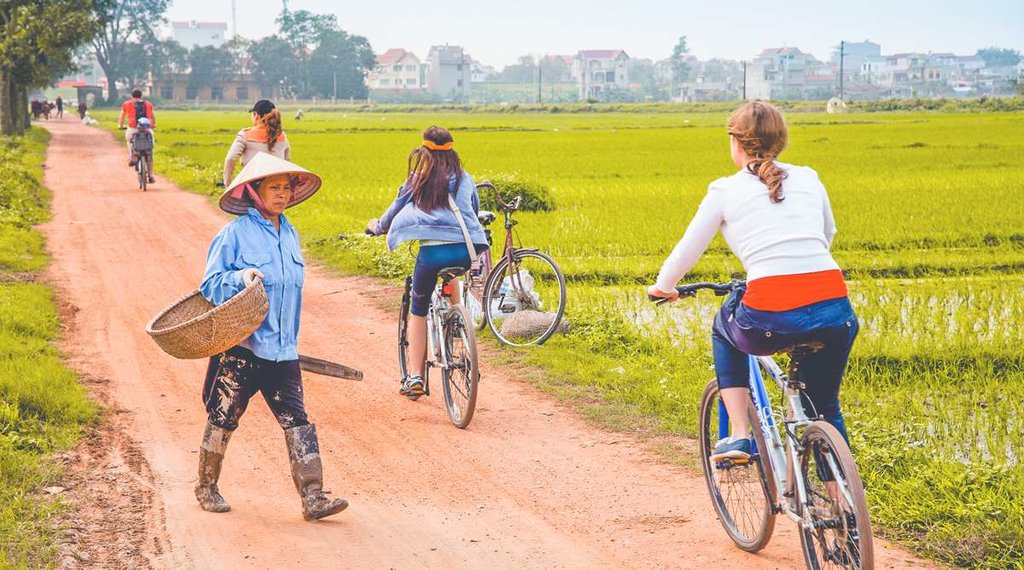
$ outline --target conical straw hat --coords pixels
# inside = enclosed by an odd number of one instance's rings
[[[322,182],[320,177],[293,163],[264,152],[259,152],[247,163],[230,184],[219,200],[220,209],[233,214],[244,215],[253,204],[245,198],[245,184],[277,174],[288,174],[292,178],[293,196],[287,206],[289,208],[304,201],[314,194],[320,187]]]

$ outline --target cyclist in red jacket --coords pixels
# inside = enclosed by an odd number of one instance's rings
[[[128,144],[129,162],[129,166],[134,166],[133,153],[131,147],[131,140],[136,131],[138,119],[145,117],[149,119],[150,124],[150,128],[156,128],[153,104],[149,101],[142,99],[142,91],[136,88],[132,92],[132,98],[125,101],[122,105],[118,123],[119,129],[126,129],[125,139]]]

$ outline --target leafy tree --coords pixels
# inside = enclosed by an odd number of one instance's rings
[[[236,68],[236,59],[230,51],[221,47],[207,46],[197,46],[189,51],[188,59],[191,70],[189,74],[189,85],[196,88],[213,86],[226,76],[231,76]]]
[[[537,65],[532,56],[524,55],[519,57],[516,64],[506,66],[498,75],[498,80],[505,83],[535,83],[537,79]]]
[[[692,64],[687,56],[689,50],[686,36],[681,36],[673,49],[671,61],[671,68],[673,73],[673,77],[676,82],[684,82],[689,80],[692,70]]]
[[[298,60],[292,47],[289,43],[276,36],[270,36],[253,42],[249,47],[250,64],[256,83],[265,89],[269,89],[275,86],[281,86],[283,91],[288,91],[291,87],[290,83],[297,77]]]
[[[985,60],[986,66],[992,67],[995,66],[1015,66],[1021,61],[1021,53],[1017,50],[995,47],[991,47],[977,50],[976,55]]]
[[[279,36],[283,38],[292,46],[295,58],[299,64],[298,68],[300,72],[294,79],[294,83],[298,86],[299,95],[303,97],[311,95],[309,68],[310,55],[319,43],[321,38],[325,33],[339,31],[336,16],[329,14],[317,14],[304,10],[292,11],[285,9],[276,19],[279,29]]]
[[[541,58],[539,65],[543,73],[543,81],[545,84],[558,83],[567,83],[572,82],[572,73],[570,64],[566,63],[561,57],[555,56]]]
[[[320,33],[317,40],[318,44],[310,57],[309,66],[312,90],[315,94],[326,97],[335,96],[342,98],[352,97],[363,98],[367,96],[367,88],[364,79],[366,74],[374,68],[376,57],[366,37],[350,35],[341,30],[325,30]]]
[[[75,49],[92,38],[96,28],[92,2],[88,0],[0,0],[0,134],[9,135],[21,134],[29,125],[27,93],[29,89],[46,85],[59,76],[73,69]]]
[[[150,45],[157,42],[157,29],[165,21],[164,14],[171,0],[93,0],[101,31],[92,39],[97,61],[107,77],[108,89],[108,102],[112,104],[119,100],[117,85],[118,80],[127,79],[126,74],[135,65],[138,58],[145,58],[147,54],[138,52],[139,45]]]

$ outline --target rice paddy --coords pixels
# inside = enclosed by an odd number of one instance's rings
[[[815,167],[828,189],[839,229],[832,251],[850,280],[852,298],[862,323],[842,399],[876,525],[888,537],[907,542],[928,556],[957,565],[1007,568],[1024,566],[1024,357],[1022,353],[1024,306],[1024,113],[937,113],[789,114],[790,143],[781,160]],[[616,430],[652,426],[656,432],[694,435],[699,391],[712,374],[708,333],[716,299],[709,296],[658,309],[645,302],[640,284],[651,283],[663,259],[681,235],[711,180],[733,173],[724,126],[727,113],[677,111],[658,113],[307,113],[303,121],[285,121],[295,161],[323,176],[325,185],[317,198],[288,212],[310,251],[324,262],[349,271],[396,277],[411,268],[410,252],[383,253],[383,241],[359,237],[363,224],[386,207],[404,176],[406,155],[432,123],[452,129],[465,168],[478,179],[503,172],[550,187],[556,206],[553,211],[517,214],[522,242],[546,250],[560,263],[570,282],[568,316],[574,330],[539,349],[504,356],[545,370],[531,375],[542,388],[572,398],[584,413]],[[193,190],[213,194],[232,134],[249,123],[245,112],[158,111],[157,170]],[[743,270],[718,237],[690,276],[696,279],[727,279]]]

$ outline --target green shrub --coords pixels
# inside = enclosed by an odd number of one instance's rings
[[[519,211],[551,211],[556,208],[549,188],[524,177],[517,172],[496,172],[486,174],[477,179],[477,184],[489,180],[501,196],[503,200],[507,202],[517,196],[523,196]],[[493,192],[487,189],[480,190],[481,209],[499,212],[501,209]]]

